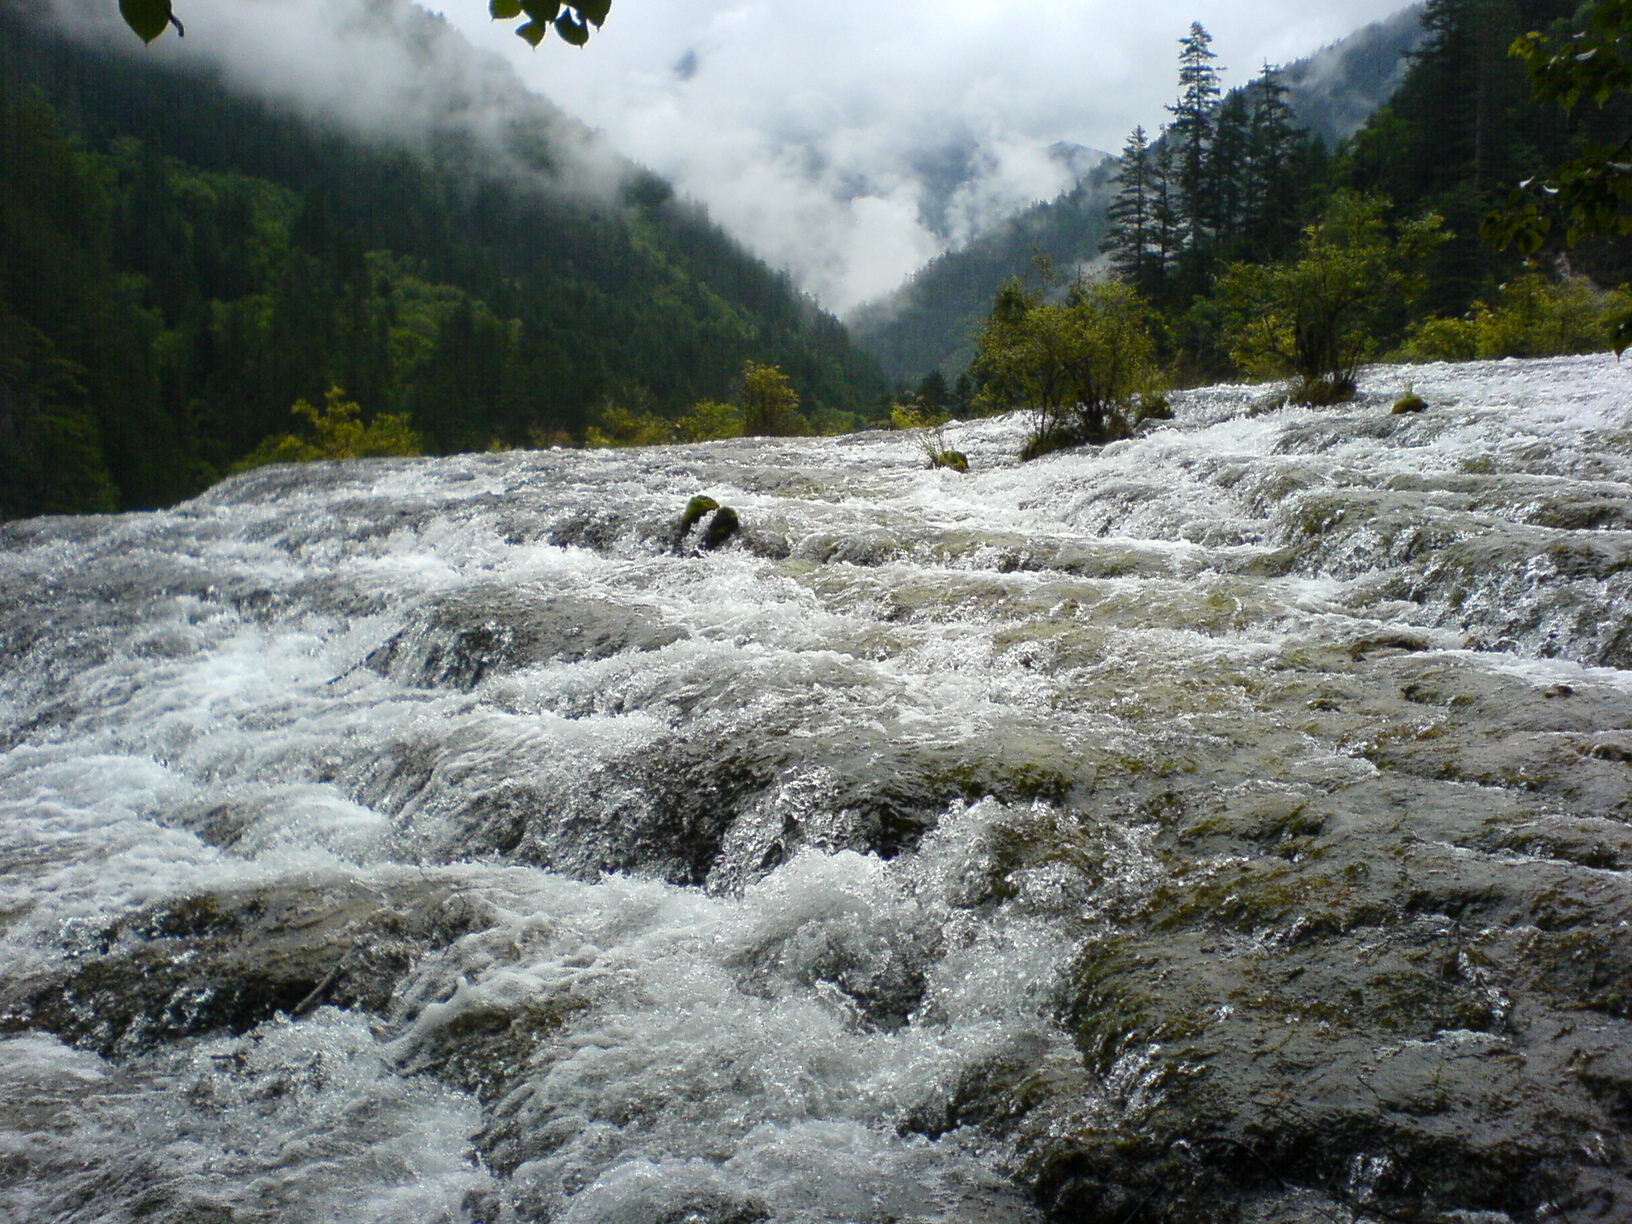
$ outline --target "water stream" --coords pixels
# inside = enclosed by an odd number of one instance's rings
[[[1035,1224],[1044,1220],[1362,1220],[1411,1207],[1424,1220],[1627,1219],[1632,1089],[1632,381],[1607,357],[1371,370],[1356,404],[1321,411],[1278,406],[1261,386],[1181,393],[1175,420],[1129,442],[1018,466],[1019,418],[953,425],[971,473],[927,470],[914,440],[894,433],[599,452],[525,452],[260,470],[166,513],[13,522],[0,535],[0,1222],[376,1221]],[[681,508],[699,492],[738,511],[742,535],[711,553],[673,539]],[[1408,379],[1430,410],[1389,415]]]

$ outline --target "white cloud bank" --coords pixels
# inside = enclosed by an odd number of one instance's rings
[[[1046,150],[1059,141],[1115,152],[1135,124],[1158,127],[1176,90],[1177,43],[1194,19],[1209,28],[1227,83],[1242,83],[1264,63],[1289,62],[1405,6],[1402,0],[1261,0],[1251,3],[1097,0],[1043,0],[1021,7],[953,0],[827,0],[823,3],[764,0],[616,0],[607,25],[583,52],[551,40],[533,53],[504,26],[487,22],[483,0],[433,0],[446,16],[481,45],[506,52],[529,83],[610,136],[616,148],[670,178],[762,256],[788,270],[829,307],[841,311],[890,289],[931,256],[1011,209],[1052,196],[1068,184],[1068,170]],[[968,174],[942,212],[918,169],[967,158]]]
[[[1260,0],[1256,3],[1095,0],[1036,0],[1022,9],[964,0],[684,0],[616,0],[605,28],[581,51],[550,38],[535,52],[513,35],[513,24],[488,21],[486,0],[423,0],[481,48],[501,53],[532,87],[607,136],[615,149],[671,179],[728,230],[838,313],[887,292],[931,257],[1008,213],[1063,190],[1074,177],[1065,158],[1049,154],[1055,144],[1116,151],[1134,124],[1158,127],[1175,92],[1178,40],[1197,19],[1211,31],[1227,85],[1247,80],[1264,62],[1285,63],[1404,7],[1402,0]],[[225,62],[236,80],[270,97],[341,115],[375,130],[429,122],[492,131],[503,122],[507,73],[463,55],[386,0],[176,0],[189,32],[185,42],[166,36],[147,54]],[[112,0],[43,0],[92,38],[125,38]],[[575,168],[585,180],[604,179],[588,147],[580,147]]]

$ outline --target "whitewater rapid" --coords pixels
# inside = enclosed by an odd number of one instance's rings
[[[1097,1062],[1076,1010],[1095,943],[1255,854],[1173,823],[1246,801],[1373,796],[1421,777],[1412,803],[1438,809],[1447,766],[1402,766],[1402,752],[1439,752],[1454,700],[1432,708],[1399,695],[1428,673],[1366,679],[1361,666],[1435,668],[1484,702],[1574,693],[1589,743],[1547,812],[1623,826],[1616,757],[1632,662],[1632,380],[1607,357],[1370,369],[1357,404],[1322,411],[1279,405],[1266,387],[1216,387],[1175,396],[1176,420],[1109,447],[1017,464],[1023,418],[954,423],[946,440],[970,456],[970,474],[927,469],[915,439],[887,433],[618,451],[522,452],[259,470],[166,512],[10,523],[0,537],[0,1221],[477,1221],[1025,1224],[1062,1215],[1040,1154],[1113,1128],[1162,1083],[1143,1044]],[[742,536],[713,553],[671,539],[682,507],[700,492],[739,512]],[[1296,942],[1292,913],[1263,918],[1256,939]],[[1413,418],[1387,411],[1408,383],[1431,407]],[[1370,701],[1367,727],[1332,721]]]

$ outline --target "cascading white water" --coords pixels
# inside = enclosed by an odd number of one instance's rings
[[[0,958],[0,1220],[33,1221],[939,1221],[976,1224],[1074,1217],[1057,1170],[1168,1091],[1155,1068],[1181,1028],[1164,1020],[1143,1043],[1137,1008],[1096,1058],[1108,1004],[1083,967],[1133,928],[1180,932],[1235,912],[1230,872],[1317,858],[1220,831],[1222,814],[1329,806],[1323,829],[1411,806],[1456,815],[1453,787],[1543,791],[1552,844],[1600,821],[1594,886],[1625,903],[1624,706],[1632,657],[1632,385],[1609,357],[1372,370],[1357,404],[1327,411],[1274,407],[1263,388],[1216,388],[1177,396],[1178,420],[1131,441],[1018,466],[1018,419],[953,426],[972,472],[927,471],[912,440],[884,434],[615,452],[518,453],[261,470],[166,513],[22,522],[0,529]],[[1290,886],[1284,908],[1227,920],[1263,954],[1318,928],[1318,901]],[[682,506],[700,492],[738,510],[743,536],[711,554],[671,540]],[[1515,847],[1423,828],[1421,839],[1499,865]],[[1527,712],[1567,688],[1580,726],[1541,728]],[[1419,418],[1387,414],[1406,379],[1432,406]],[[1252,1002],[1223,994],[1204,1023],[1237,1024]],[[1574,737],[1558,782],[1529,758]],[[1418,890],[1375,903],[1438,921]],[[1320,1192],[1352,1206],[1374,1192],[1354,1179]],[[1211,934],[1196,947],[1223,962],[1236,945]],[[1173,898],[1212,889],[1196,919]]]

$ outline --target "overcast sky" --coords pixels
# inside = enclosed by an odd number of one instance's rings
[[[552,39],[533,52],[504,25],[487,21],[485,0],[434,0],[432,5],[480,45],[505,52],[530,84],[608,135],[619,150],[663,174],[707,205],[715,219],[838,311],[885,292],[945,246],[1016,206],[1053,196],[1067,185],[1067,170],[1046,152],[1057,141],[1117,151],[1134,124],[1158,127],[1176,90],[1177,43],[1194,20],[1208,27],[1227,84],[1242,83],[1264,63],[1286,63],[1406,6],[1405,0],[1142,0],[1036,0],[1024,6],[957,0],[615,0],[607,25],[582,52]],[[923,186],[912,166],[953,143],[978,147],[974,174],[950,203],[943,226],[921,216]]]

